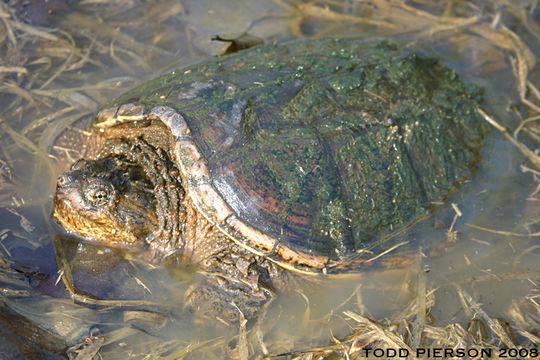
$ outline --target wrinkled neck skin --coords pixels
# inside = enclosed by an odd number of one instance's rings
[[[141,167],[153,187],[153,194],[155,198],[155,213],[157,220],[153,235],[148,240],[155,256],[165,257],[184,247],[187,221],[186,220],[186,208],[183,202],[186,193],[180,182],[177,171],[163,149],[154,147],[141,138],[134,139],[111,139],[105,142],[103,147],[97,156],[97,160],[120,156],[125,157],[128,161]]]

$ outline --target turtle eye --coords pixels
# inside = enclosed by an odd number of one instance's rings
[[[108,190],[109,189],[100,187],[101,188],[97,188],[89,189],[87,195],[88,200],[95,206],[100,206],[104,205],[108,203],[110,199],[110,195]]]

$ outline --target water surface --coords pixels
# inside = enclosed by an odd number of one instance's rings
[[[361,272],[312,281],[273,300],[257,320],[246,327],[196,319],[182,307],[183,293],[200,275],[188,264],[153,267],[133,255],[66,239],[49,219],[57,175],[77,157],[77,146],[55,146],[54,139],[67,127],[78,127],[91,119],[101,105],[129,89],[169,69],[190,65],[221,52],[223,44],[209,40],[216,34],[233,36],[247,32],[269,42],[311,36],[360,37],[386,36],[433,53],[458,72],[466,82],[484,87],[487,100],[483,107],[501,123],[514,131],[524,119],[531,117],[517,138],[532,149],[538,147],[538,114],[519,98],[521,89],[532,103],[540,103],[527,83],[538,84],[538,72],[533,66],[538,51],[539,16],[533,2],[522,1],[503,7],[503,2],[463,2],[445,6],[433,2],[355,1],[302,2],[268,1],[162,1],[154,3],[133,1],[83,2],[58,1],[45,4],[38,2],[15,5],[3,4],[0,102],[4,110],[0,118],[0,234],[2,312],[30,320],[28,327],[39,327],[65,348],[92,339],[84,346],[108,359],[144,358],[146,354],[168,358],[209,356],[241,358],[246,354],[278,354],[337,343],[333,337],[342,339],[351,353],[362,342],[377,347],[388,343],[374,341],[358,329],[379,326],[400,335],[408,346],[453,346],[449,334],[456,330],[472,344],[531,347],[540,329],[540,309],[537,303],[540,277],[538,237],[539,225],[538,170],[497,129],[491,128],[477,174],[445,203],[438,206],[433,216],[407,234],[419,256],[411,265],[388,268],[377,267]],[[486,328],[485,339],[476,331],[463,332],[474,318],[482,320]],[[7,330],[4,343],[16,343],[17,330]],[[37,342],[38,349],[56,354],[62,351]],[[326,350],[342,357],[345,350],[334,345]],[[502,319],[504,333],[489,320]],[[14,356],[18,352],[4,344],[1,349]],[[444,244],[428,257],[432,243]]]

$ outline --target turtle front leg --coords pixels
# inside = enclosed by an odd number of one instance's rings
[[[276,266],[265,259],[261,258],[238,246],[229,239],[192,206],[186,203],[188,218],[185,245],[183,251],[183,255],[189,258],[199,269],[196,283],[187,290],[184,298],[186,307],[190,309],[198,316],[206,318],[212,318],[226,324],[237,323],[241,318],[240,312],[246,320],[255,317],[261,307],[271,299],[273,279],[279,271]]]
[[[227,279],[217,274],[205,274],[203,278],[197,283],[193,285],[186,291],[184,299],[185,306],[196,314],[197,317],[208,318],[217,320],[226,325],[235,324],[239,322],[241,318],[250,319],[255,317],[263,306],[272,297],[269,291],[262,289],[255,291],[242,283],[231,279]]]

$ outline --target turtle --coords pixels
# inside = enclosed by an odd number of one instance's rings
[[[291,286],[291,274],[322,275],[358,269],[366,262],[364,254],[375,246],[392,242],[388,240],[433,212],[433,203],[443,201],[475,174],[487,129],[476,109],[482,101],[482,89],[464,83],[455,71],[424,50],[402,46],[390,39],[304,39],[280,43],[264,44],[173,71],[139,86],[103,107],[89,127],[98,149],[89,159],[81,159],[58,178],[53,217],[68,232],[88,241],[116,248],[138,249],[158,261],[178,253],[210,274],[205,282],[186,293],[186,302],[201,314],[217,314],[227,321],[236,321],[240,310],[245,318],[255,317],[259,308],[273,295],[269,289]]]

